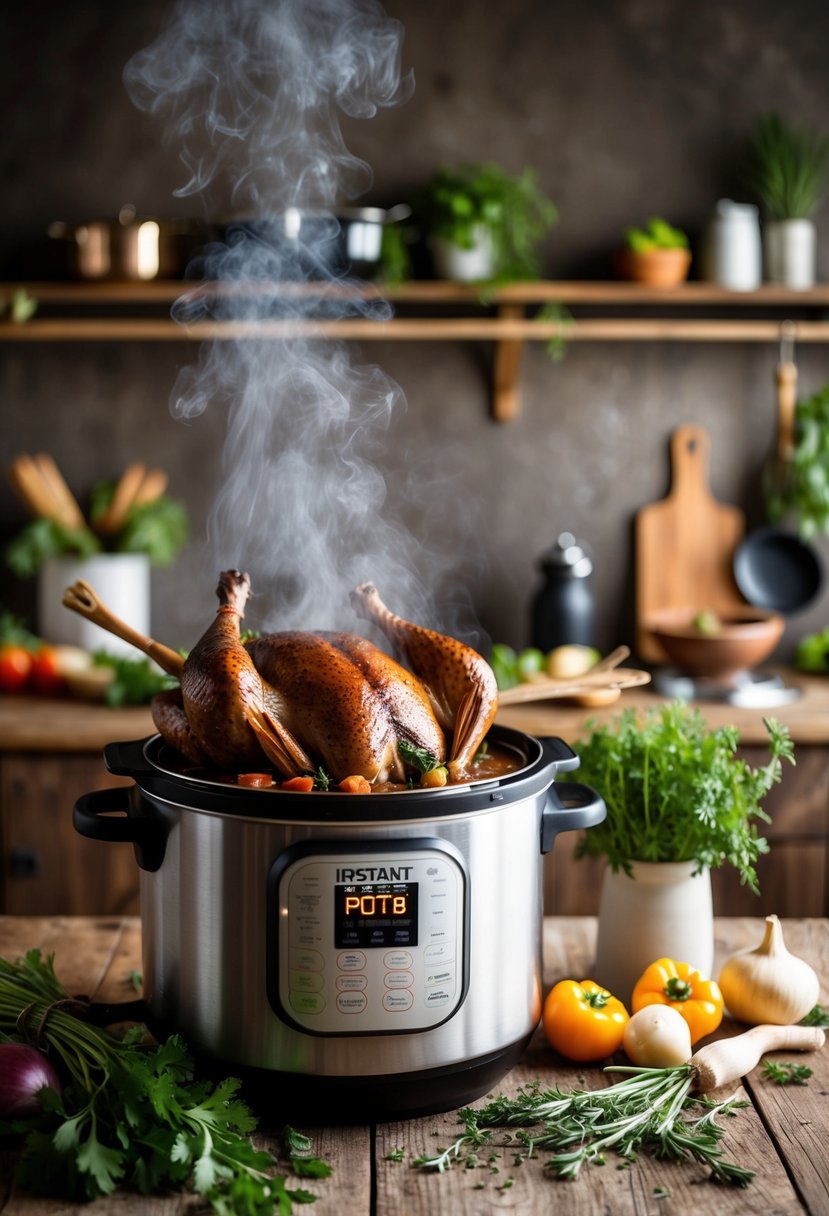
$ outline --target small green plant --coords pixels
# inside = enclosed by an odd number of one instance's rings
[[[466,251],[474,247],[479,229],[484,228],[491,239],[494,256],[493,282],[535,279],[541,273],[536,249],[539,241],[558,218],[557,208],[539,188],[535,171],[528,167],[518,176],[511,176],[494,163],[471,163],[454,168],[444,167],[438,170],[428,182],[418,203],[417,210],[428,234],[445,238]]]
[[[795,409],[795,446],[787,476],[782,485],[767,483],[765,502],[767,516],[771,522],[778,522],[788,515],[793,517],[803,538],[810,539],[820,534],[829,534],[829,382],[815,394],[797,402]]]
[[[643,228],[629,227],[625,229],[625,237],[626,247],[634,253],[645,253],[661,249],[687,249],[689,244],[687,236],[682,230],[674,227],[660,217],[652,217]]]
[[[811,127],[798,127],[788,123],[778,112],[771,112],[759,118],[745,148],[743,174],[745,184],[758,200],[767,218],[774,221],[811,217],[822,203],[829,177],[829,140]]]
[[[767,841],[758,834],[756,820],[770,822],[759,802],[781,777],[781,759],[794,763],[793,747],[787,728],[768,718],[763,720],[771,742],[769,763],[756,769],[736,754],[740,736],[733,726],[709,731],[699,711],[679,701],[651,709],[642,717],[627,709],[613,722],[594,730],[578,750],[581,758],[580,778],[599,789],[607,806],[607,819],[584,835],[578,855],[605,856],[612,869],[631,873],[631,862],[695,862],[699,871],[729,863],[739,872],[741,882],[757,893],[756,859],[768,851]]]

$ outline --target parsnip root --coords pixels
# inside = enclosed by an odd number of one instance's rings
[[[722,1039],[703,1047],[692,1056],[690,1062],[696,1073],[694,1088],[697,1092],[705,1093],[741,1079],[755,1067],[763,1055],[769,1052],[782,1050],[813,1051],[821,1049],[826,1041],[824,1031],[818,1027],[761,1025],[734,1037]]]

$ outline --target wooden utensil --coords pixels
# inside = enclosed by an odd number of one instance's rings
[[[795,449],[795,420],[797,396],[798,370],[794,359],[794,340],[796,328],[792,322],[781,324],[780,356],[775,371],[776,399],[776,427],[775,442],[763,472],[763,485],[764,495],[767,500],[785,500],[789,490],[792,473],[792,461]]]
[[[86,524],[82,511],[52,457],[45,453],[40,453],[33,457],[24,453],[15,458],[9,470],[10,483],[35,517],[50,519],[72,529],[85,530]]]
[[[635,533],[636,557],[636,646],[639,657],[650,662],[665,662],[667,657],[650,632],[647,623],[650,615],[673,609],[712,610],[722,616],[733,606],[745,606],[732,574],[732,557],[745,532],[745,516],[739,508],[715,501],[708,484],[709,436],[703,427],[686,424],[674,430],[670,445],[672,472],[671,490],[666,498],[642,508],[636,516]]]
[[[615,669],[599,671],[592,669],[580,677],[555,679],[551,678],[541,678],[517,685],[498,694],[500,707],[537,701],[572,697],[607,690],[621,690],[649,683],[651,678],[650,673],[640,670],[620,667]]]
[[[129,465],[124,471],[117,484],[110,504],[97,520],[95,526],[98,532],[105,535],[111,535],[119,531],[123,525],[126,515],[133,503],[136,494],[146,475],[146,468],[142,463],[136,462]]]

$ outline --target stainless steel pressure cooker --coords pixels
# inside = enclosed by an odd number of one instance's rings
[[[489,738],[517,754],[518,767],[502,777],[440,788],[360,795],[253,789],[185,774],[161,737],[106,746],[107,769],[134,778],[135,786],[87,793],[75,804],[74,823],[80,834],[97,840],[133,842],[140,871],[144,986],[151,1025],[180,1032],[196,1052],[265,1081],[273,1101],[296,1116],[297,1109],[325,1110],[328,1119],[409,1117],[453,1108],[479,1097],[516,1062],[538,1023],[541,1008],[542,858],[560,831],[593,826],[606,815],[603,800],[585,785],[555,781],[557,774],[577,768],[579,758],[563,741],[495,727]]]

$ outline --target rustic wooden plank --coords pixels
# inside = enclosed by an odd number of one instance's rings
[[[108,742],[145,737],[155,732],[149,706],[126,707],[115,709],[102,704],[93,704],[77,700],[26,696],[0,696],[0,751],[85,752],[99,753]]]

